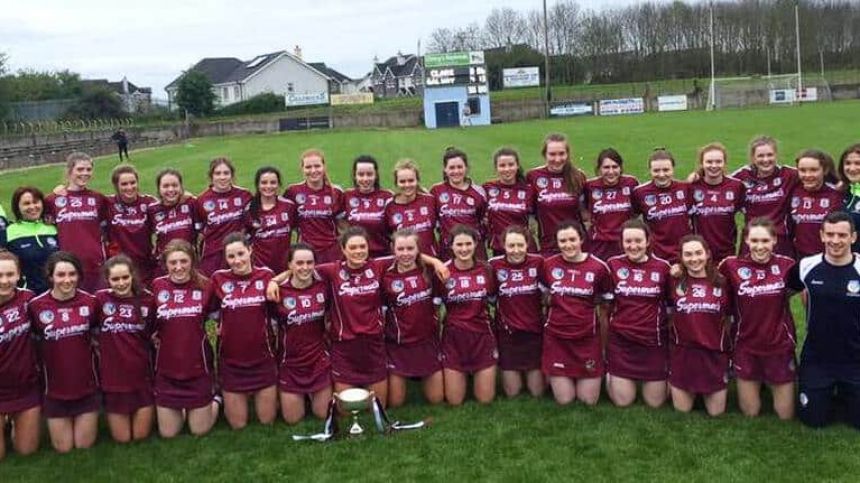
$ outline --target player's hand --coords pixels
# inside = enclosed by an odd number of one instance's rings
[[[278,302],[280,299],[280,291],[279,284],[273,280],[268,283],[266,290],[266,297],[269,301],[274,302]]]

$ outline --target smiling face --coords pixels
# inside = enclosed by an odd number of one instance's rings
[[[160,197],[163,203],[168,206],[176,205],[184,191],[182,184],[178,177],[172,174],[166,174],[161,177],[158,188]]]
[[[622,168],[616,161],[610,158],[604,158],[601,162],[599,169],[599,175],[605,184],[611,186],[617,184],[622,174]]]
[[[43,210],[43,202],[31,192],[26,192],[20,196],[18,206],[20,212],[23,219],[27,221],[36,221],[42,218]]]
[[[808,191],[816,191],[821,188],[824,182],[824,170],[821,163],[818,159],[810,157],[801,157],[797,163],[797,172],[804,189]]]
[[[710,255],[701,242],[697,240],[693,240],[683,244],[681,248],[681,261],[690,276],[697,277],[704,277],[706,274],[706,268]]]
[[[319,155],[311,154],[302,159],[302,170],[305,181],[310,185],[317,187],[324,185],[325,175],[325,165],[322,158]]]
[[[192,261],[191,256],[183,251],[170,251],[166,256],[165,261],[168,274],[171,281],[178,284],[187,282],[191,279]]]
[[[373,164],[368,162],[361,162],[356,164],[354,181],[360,192],[367,193],[374,191],[377,178],[377,173]]]
[[[765,263],[770,260],[777,242],[776,236],[769,230],[765,227],[759,226],[749,228],[745,241],[749,249],[752,260],[758,263]]]
[[[261,175],[257,187],[257,189],[262,197],[268,198],[277,197],[280,191],[280,183],[277,174],[273,172],[267,172]]]
[[[92,178],[93,170],[93,162],[90,160],[78,160],[67,173],[68,181],[68,188],[73,189],[84,189]]]
[[[62,298],[69,298],[73,296],[78,286],[80,274],[72,263],[61,261],[56,264],[50,277],[50,281],[56,294]]]
[[[752,157],[752,162],[760,176],[768,176],[776,169],[776,152],[775,147],[769,144],[763,144],[758,146],[753,150]]]
[[[458,186],[462,185],[465,181],[465,179],[467,172],[466,162],[461,157],[455,157],[447,160],[444,167],[444,173],[448,181],[451,185]]]
[[[509,233],[505,236],[504,243],[504,248],[507,260],[512,263],[521,263],[526,259],[528,244],[525,236],[519,233]]]
[[[414,170],[410,169],[399,169],[395,175],[397,188],[402,195],[409,198],[413,197],[417,194],[418,186],[418,179]]]
[[[556,236],[557,242],[560,252],[565,260],[572,261],[579,257],[582,247],[582,238],[576,229],[572,228],[567,228],[558,231]]]
[[[498,178],[501,183],[510,185],[515,183],[520,164],[515,156],[507,155],[502,155],[497,158],[495,165]]]
[[[294,278],[303,283],[309,283],[312,279],[315,266],[314,254],[312,251],[305,249],[299,249],[292,253],[288,266]]]
[[[725,157],[722,151],[715,149],[703,152],[701,162],[701,167],[704,173],[705,181],[718,182],[724,177],[726,165]]]
[[[397,236],[393,242],[393,253],[399,266],[405,269],[409,269],[415,266],[419,255],[419,250],[417,236]]]
[[[229,267],[234,274],[241,275],[246,275],[252,271],[251,253],[251,249],[242,242],[238,241],[229,244],[225,246],[225,258]]]
[[[664,188],[671,185],[674,175],[674,167],[672,161],[668,159],[658,159],[650,162],[650,173],[652,180],[657,187]]]
[[[551,141],[547,143],[545,158],[546,166],[549,171],[557,174],[563,170],[565,165],[569,163],[569,156],[567,143],[560,141]]]
[[[821,240],[824,245],[826,254],[830,257],[836,259],[840,259],[850,255],[851,251],[851,246],[856,240],[856,233],[851,231],[851,225],[846,221],[840,221],[835,223],[824,222],[821,227],[820,232],[820,236]]]
[[[641,263],[647,259],[649,242],[646,232],[639,228],[625,228],[622,232],[622,246],[625,256],[631,261],[635,263]]]
[[[475,245],[475,241],[473,237],[467,234],[458,234],[453,239],[451,249],[456,259],[461,262],[468,263],[474,261]]]
[[[133,277],[130,267],[123,263],[119,263],[112,266],[109,271],[107,277],[108,285],[115,295],[122,297],[126,297],[132,295]]]
[[[346,261],[348,266],[352,268],[358,268],[364,265],[368,259],[369,253],[369,249],[367,239],[363,236],[357,235],[348,238],[342,248],[342,252]]]
[[[4,260],[0,260],[0,298],[5,300],[11,298],[15,293],[20,277],[20,271],[17,264],[12,260]]]
[[[116,187],[117,193],[124,202],[132,202],[138,199],[139,193],[138,179],[136,175],[132,173],[123,173],[118,178]]]
[[[217,192],[225,192],[231,189],[233,182],[233,173],[230,167],[225,163],[221,163],[216,165],[212,172],[211,179],[213,189]]]
[[[853,152],[849,154],[845,159],[843,165],[844,172],[850,183],[860,183],[860,153]]]

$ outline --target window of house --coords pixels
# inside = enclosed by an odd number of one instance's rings
[[[293,93],[294,91],[294,83],[290,82],[288,83],[287,84],[287,92],[289,93]]]
[[[240,93],[240,86],[236,85],[238,86],[234,86],[233,91],[233,97],[238,100],[241,98]]]
[[[470,113],[472,115],[476,115],[480,114],[480,99],[477,97],[469,97],[467,102],[469,107]]]
[[[221,96],[224,101],[228,100],[229,96],[229,89],[226,87],[222,87],[222,89]]]

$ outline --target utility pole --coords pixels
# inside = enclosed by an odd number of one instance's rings
[[[803,85],[802,79],[801,58],[800,28],[799,30],[799,5],[797,2],[795,5],[795,16],[796,38],[796,52],[797,62],[798,84],[798,90],[797,94],[799,97],[802,93]]]
[[[709,93],[710,104],[709,109],[714,111],[715,107],[715,70],[714,47],[714,19],[713,0],[710,3],[710,57],[711,79]]]
[[[548,30],[548,25],[547,4],[546,0],[543,0],[543,12],[544,34],[545,60],[544,72],[545,76],[545,93],[544,97],[545,111],[545,115],[549,118],[550,106],[549,108],[550,96],[550,72],[549,53]]]

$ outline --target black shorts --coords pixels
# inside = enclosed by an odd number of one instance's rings
[[[860,366],[854,367],[835,366],[823,364],[801,364],[799,374],[798,415],[801,421],[806,425],[812,427],[823,427],[832,419],[835,399],[844,406],[844,413],[848,423],[860,430]]]

